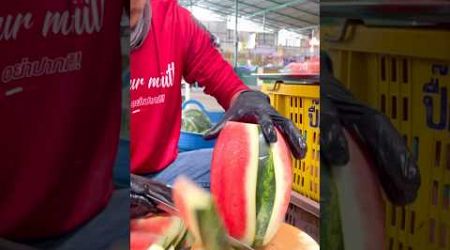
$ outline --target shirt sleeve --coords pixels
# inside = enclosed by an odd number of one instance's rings
[[[184,68],[183,75],[186,81],[190,83],[196,82],[205,87],[205,93],[215,97],[224,109],[228,109],[234,95],[242,91],[249,89],[240,79],[234,71],[232,67],[223,57],[216,47],[212,35],[185,9],[180,7],[180,23],[187,41],[185,49],[184,64]]]

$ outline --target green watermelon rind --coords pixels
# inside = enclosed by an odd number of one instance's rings
[[[273,154],[265,140],[264,136],[260,133],[259,152],[259,159],[257,179],[256,198],[256,231],[253,246],[258,247],[263,245],[271,217],[273,208],[274,206],[276,189],[275,168],[273,160]]]
[[[320,233],[321,245],[322,249],[329,249],[344,250],[345,248],[343,240],[342,223],[340,216],[340,209],[336,184],[332,177],[330,167],[321,160],[321,169],[322,173],[321,178],[321,220],[327,223],[321,223],[320,227],[321,227]]]
[[[211,203],[208,209],[198,210],[196,212],[197,219],[198,221],[200,234],[205,248],[209,250],[227,250],[231,249],[231,247],[226,236],[227,234],[216,209],[211,198]]]

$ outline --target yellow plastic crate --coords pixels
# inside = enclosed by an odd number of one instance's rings
[[[282,115],[292,120],[306,138],[308,149],[306,156],[302,161],[293,158],[293,189],[303,195],[315,201],[319,201],[320,195],[320,166],[319,162],[320,156],[320,94],[319,85],[283,84],[262,84],[262,91],[270,96],[272,106]]]
[[[349,28],[340,41],[326,42],[321,43],[332,59],[336,77],[342,81],[357,97],[386,114],[403,136],[417,160],[421,171],[422,182],[417,199],[414,204],[404,207],[396,207],[386,201],[386,249],[402,249],[413,250],[418,249],[439,250],[450,249],[450,107],[449,103],[450,79],[450,30],[414,28],[369,27],[359,24]],[[336,27],[322,27],[324,37],[336,37]]]

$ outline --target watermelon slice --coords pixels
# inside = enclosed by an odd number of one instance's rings
[[[135,250],[157,250],[174,249],[182,245],[186,235],[187,231],[181,219],[174,216],[158,216],[154,217],[150,217],[130,220],[130,249]]]
[[[289,204],[292,179],[291,155],[287,145],[281,133],[277,130],[277,142],[269,145],[265,140],[259,125],[235,122],[228,122],[219,135],[214,150],[211,171],[211,190],[228,233],[235,238],[249,245],[258,246],[266,245],[274,236],[283,221]]]
[[[200,245],[209,250],[225,250],[232,249],[228,241],[227,236],[210,194],[199,187],[195,183],[182,176],[177,178],[173,187],[173,198],[180,215],[195,238],[195,245]]]

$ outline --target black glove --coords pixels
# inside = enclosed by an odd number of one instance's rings
[[[357,134],[359,138],[368,148],[375,162],[380,182],[389,200],[395,204],[402,205],[415,201],[420,183],[420,175],[418,167],[414,158],[410,153],[404,141],[399,133],[393,126],[387,117],[381,113],[356,100],[353,96],[338,80],[333,77],[331,62],[327,54],[321,52],[321,101],[322,105],[321,110],[321,157],[330,165],[343,165],[347,163],[349,159],[349,155],[347,142],[343,133],[342,127]]]
[[[158,204],[153,200],[149,198],[149,195],[156,197],[160,200],[169,204],[173,204],[172,197],[172,192],[171,188],[167,186],[162,183],[156,181],[132,174],[130,174],[130,184],[131,188],[130,195],[130,212],[131,218],[137,218],[146,216],[152,214],[160,214],[165,212],[158,209]]]
[[[277,141],[277,135],[275,131],[274,125],[278,128],[288,143],[291,151],[296,158],[304,158],[306,153],[306,143],[297,127],[288,119],[282,116],[270,106],[270,98],[261,92],[249,90],[250,91],[244,91],[239,95],[234,103],[227,111],[221,121],[206,133],[204,137],[207,139],[215,138],[220,132],[227,121],[238,121],[254,123],[258,123],[261,127],[265,138],[269,143],[273,143]]]

